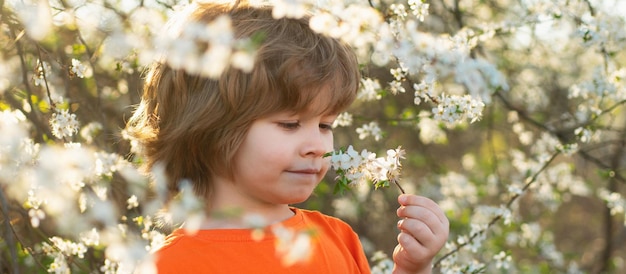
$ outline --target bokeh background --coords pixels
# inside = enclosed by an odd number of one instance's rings
[[[402,186],[411,193],[427,196],[441,204],[452,224],[449,243],[435,260],[436,271],[446,273],[621,273],[626,272],[626,169],[626,1],[570,0],[295,1],[269,1],[286,14],[304,8],[315,14],[327,14],[351,31],[341,36],[358,51],[364,78],[360,99],[350,108],[351,122],[334,129],[336,148],[350,146],[384,155],[386,150],[401,146],[407,153],[402,162]],[[138,266],[138,262],[168,229],[160,229],[151,218],[157,211],[158,185],[135,170],[141,162],[122,129],[140,98],[144,68],[156,54],[155,40],[165,21],[189,1],[53,0],[0,0],[0,209],[0,273],[122,273]],[[319,210],[349,222],[362,239],[369,258],[381,251],[391,257],[396,241],[397,187],[376,189],[370,184],[361,184],[342,194],[333,193],[336,175],[331,171],[309,200],[296,206]],[[472,122],[459,105],[444,99],[468,96],[485,104],[479,120]],[[449,120],[437,115],[439,107],[460,116]],[[198,56],[181,54],[179,60],[183,67]],[[181,203],[182,212],[194,214],[195,206]],[[373,257],[372,266],[383,267],[386,261]],[[172,42],[170,49],[181,50]],[[332,23],[321,32],[332,30]]]

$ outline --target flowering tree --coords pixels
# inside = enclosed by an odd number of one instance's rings
[[[434,269],[445,273],[506,272],[623,272],[626,255],[625,187],[626,143],[626,59],[625,4],[619,1],[569,0],[408,0],[350,1],[274,0],[274,17],[299,17],[311,12],[311,29],[346,41],[357,51],[364,75],[356,104],[336,120],[335,137],[342,148],[329,154],[335,170],[304,205],[340,216],[350,223],[361,236],[375,272],[389,271],[387,255],[395,244],[395,197],[398,191],[376,189],[397,184],[405,192],[421,194],[436,199],[451,219],[451,236],[446,247],[436,259]],[[182,184],[182,194],[169,202],[169,213],[159,213],[166,200],[165,182],[158,168],[150,179],[138,171],[137,145],[121,131],[140,95],[142,70],[163,50],[170,52],[166,59],[169,65],[212,78],[229,65],[247,71],[254,57],[255,41],[233,39],[228,18],[221,18],[202,30],[190,26],[181,40],[159,35],[167,18],[188,1],[38,0],[0,1],[0,144],[1,272],[18,273],[35,271],[128,273],[134,270],[151,271],[150,251],[162,241],[166,232],[157,220],[194,222],[201,218],[201,205]],[[289,255],[289,241],[280,245]],[[213,45],[206,52],[199,42]]]

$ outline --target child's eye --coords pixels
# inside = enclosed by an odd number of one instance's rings
[[[331,131],[332,131],[333,127],[332,129],[332,124],[328,124],[324,123],[319,125],[320,129]]]
[[[296,129],[298,129],[300,126],[300,122],[281,122],[277,124],[283,128],[291,130]]]

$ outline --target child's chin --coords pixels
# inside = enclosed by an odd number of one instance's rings
[[[311,191],[300,193],[296,193],[288,198],[289,200],[290,201],[286,204],[296,204],[304,202],[311,196],[313,191],[311,189]]]

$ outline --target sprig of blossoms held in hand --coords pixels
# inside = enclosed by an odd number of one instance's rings
[[[399,184],[401,165],[400,160],[405,158],[405,151],[400,147],[388,150],[385,156],[376,158],[376,154],[363,149],[361,152],[357,152],[351,145],[346,149],[341,149],[326,154],[326,156],[330,156],[331,164],[337,175],[334,189],[334,193],[342,192],[349,189],[353,186],[366,182],[372,182],[376,189],[389,186],[391,181],[395,184],[403,191]]]

